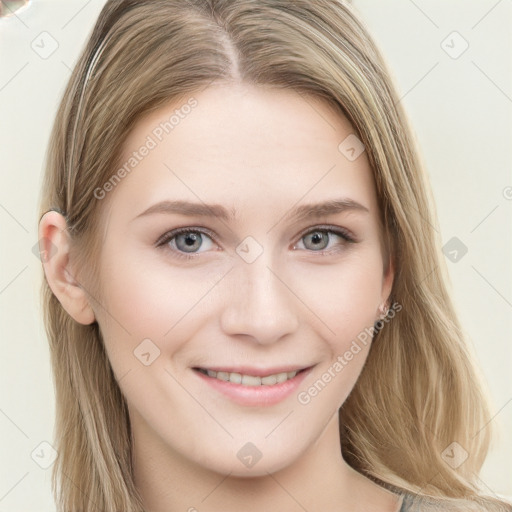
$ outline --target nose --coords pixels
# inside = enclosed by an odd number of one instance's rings
[[[268,251],[264,251],[253,263],[247,263],[241,259],[237,261],[228,281],[224,285],[226,298],[221,316],[221,327],[224,333],[233,336],[245,336],[260,344],[271,344],[296,331],[299,325],[297,309],[300,302],[290,290],[287,277],[288,273],[272,269],[270,258],[265,256]]]

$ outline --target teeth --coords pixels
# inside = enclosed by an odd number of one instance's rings
[[[212,370],[206,370],[200,369],[201,372],[206,374],[210,377],[225,381],[228,381],[236,384],[240,384],[248,386],[273,385],[283,382],[294,377],[298,371],[284,372],[263,377],[247,375],[243,375],[239,373],[230,373],[221,371],[217,372]]]
[[[271,376],[267,376],[260,379],[262,385],[273,385],[277,383],[277,376],[275,375],[269,375]]]
[[[242,385],[251,386],[260,386],[262,382],[261,381],[261,377],[245,375],[242,375]]]
[[[242,383],[242,375],[238,373],[230,373],[229,376],[230,383],[231,382],[238,384]]]

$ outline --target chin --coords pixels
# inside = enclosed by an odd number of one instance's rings
[[[259,450],[251,443],[247,442],[240,449],[237,445],[237,449],[223,451],[219,453],[212,454],[211,458],[202,458],[196,461],[197,464],[206,469],[220,474],[243,479],[262,477],[266,477],[270,473],[275,473],[287,467],[292,464],[296,457],[288,453],[279,454],[273,449],[267,449],[271,453],[265,454],[266,449]]]

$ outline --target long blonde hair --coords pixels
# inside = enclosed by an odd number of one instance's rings
[[[389,253],[396,270],[391,296],[403,309],[375,335],[366,364],[350,396],[339,411],[343,458],[355,469],[386,486],[411,493],[420,501],[453,510],[512,510],[504,501],[483,495],[475,482],[491,440],[490,412],[481,377],[466,344],[447,290],[448,279],[436,232],[437,220],[429,184],[409,127],[383,59],[355,11],[340,0],[109,0],[105,5],[67,84],[52,130],[40,200],[40,215],[53,208],[65,214],[71,241],[71,255],[92,296],[101,296],[94,265],[101,253],[100,221],[104,202],[97,200],[94,191],[110,179],[119,161],[121,146],[139,118],[171,101],[185,99],[214,82],[241,82],[288,89],[322,99],[350,120],[366,148],[374,176]],[[109,364],[98,324],[81,325],[68,315],[43,278],[42,299],[56,392],[55,446],[59,454],[53,468],[53,490],[59,511],[144,511],[132,477],[131,436],[127,406]],[[457,469],[446,463],[443,454],[455,442],[470,455]]]

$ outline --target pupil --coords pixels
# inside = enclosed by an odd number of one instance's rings
[[[199,242],[200,238],[198,234],[190,233],[188,233],[177,238],[177,246],[178,244],[178,240],[184,241],[185,247],[190,249],[190,248],[194,249],[199,247],[198,240]],[[198,247],[194,247],[195,244]]]
[[[320,244],[322,243],[322,239],[324,239],[324,244],[321,248],[325,248],[327,241],[327,234],[319,231],[311,234],[311,240],[313,244],[318,246],[319,242]]]

